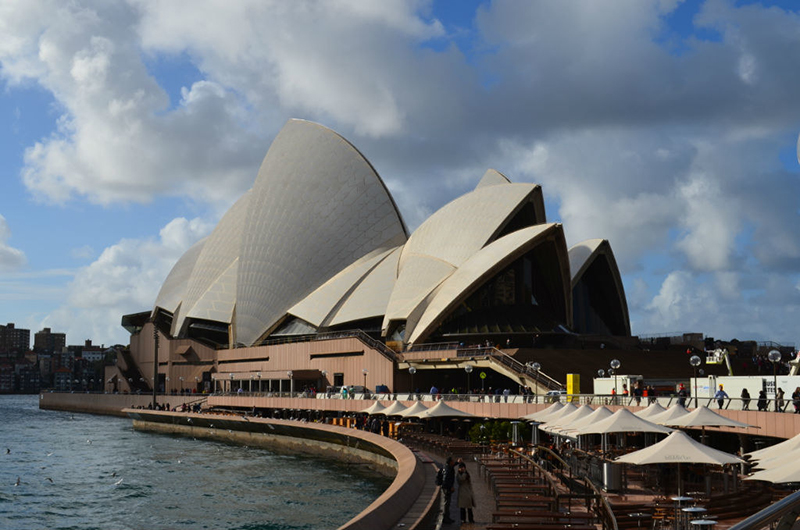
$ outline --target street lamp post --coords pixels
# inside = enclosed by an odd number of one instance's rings
[[[467,375],[467,382],[466,393],[467,395],[471,394],[470,377],[471,374],[474,368],[472,365],[468,364],[464,367],[464,369]]]
[[[258,392],[261,393],[262,389],[262,384],[261,380],[262,376],[261,372],[257,372],[256,375],[257,380],[258,378]]]
[[[365,367],[362,371],[363,372],[364,380],[364,395],[366,398],[367,390],[367,379],[368,371]]]
[[[539,373],[541,369],[541,364],[537,362],[531,362],[533,363],[528,363],[528,365],[534,373],[534,383],[533,387],[534,395],[534,403],[538,403],[538,387]]]
[[[776,412],[780,412],[779,407],[778,398],[777,376],[776,374],[777,364],[781,359],[781,353],[777,350],[771,350],[768,354],[768,359],[772,362],[773,366],[773,379],[775,399],[775,408]]]
[[[290,380],[290,397],[293,397],[294,391],[293,372],[291,370],[287,372],[287,374]]]
[[[614,385],[615,405],[618,394],[617,379],[617,371],[621,365],[620,361],[618,359],[614,359],[610,362],[610,366],[614,372]]]
[[[233,373],[230,373],[230,382],[229,393],[233,393],[233,389],[234,375]]]
[[[699,407],[698,406],[698,399],[697,386],[697,368],[701,363],[701,358],[696,355],[692,355],[689,360],[690,365],[694,368],[694,386],[695,408]]]
[[[156,410],[157,404],[157,393],[158,371],[158,362],[159,340],[159,336],[158,329],[153,321],[154,354],[153,371],[153,389],[152,387],[153,395],[153,409]]]
[[[417,371],[416,367],[412,366],[408,369],[411,379],[411,384],[410,395],[413,396],[415,395],[414,379],[414,375]]]

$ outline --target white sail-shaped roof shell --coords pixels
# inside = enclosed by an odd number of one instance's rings
[[[240,251],[235,330],[237,342],[252,344],[277,325],[289,309],[347,266],[376,249],[394,247],[406,241],[406,230],[388,191],[372,167],[352,145],[333,131],[311,122],[291,120],[283,128],[273,142],[261,166],[253,189]]]
[[[409,342],[416,342],[428,335],[441,324],[441,320],[461,302],[494,275],[515,260],[519,258],[542,242],[550,238],[556,238],[561,243],[560,247],[565,249],[563,232],[561,224],[554,223],[534,226],[522,229],[500,238],[477,252],[442,283],[430,301],[413,329],[406,328],[406,333],[410,334]],[[562,289],[566,307],[569,307],[569,293],[566,282],[569,277],[566,252],[560,257],[565,284]]]
[[[171,313],[177,311],[186,292],[189,281],[196,262],[208,238],[203,238],[187,250],[173,267],[164,282],[157,296],[153,313],[153,315],[159,307]]]
[[[506,176],[499,172],[493,169],[488,169],[485,173],[481,179],[475,189],[487,186],[491,186],[501,184],[507,184],[512,183]]]
[[[187,318],[197,318],[207,320],[214,320],[230,324],[236,299],[236,281],[238,273],[237,263],[241,240],[241,235],[244,230],[249,199],[252,194],[248,191],[226,213],[208,238],[194,265],[181,307],[173,319],[172,334],[177,335],[182,332]]]
[[[509,221],[527,204],[532,203],[535,211],[535,223],[544,223],[544,210],[540,186],[533,184],[485,185],[449,203],[436,212],[415,231],[404,246],[398,266],[398,278],[384,317],[383,332],[387,332],[391,321],[396,320],[406,321],[417,311],[420,303],[445,279],[474,254],[497,237]]]
[[[319,327],[326,323],[329,317],[370,274],[380,264],[393,252],[397,252],[397,249],[383,250],[358,261],[340,272],[294,306],[287,312],[315,326]],[[353,319],[367,318],[360,313]],[[385,309],[385,300],[382,305]]]
[[[604,239],[592,239],[578,243],[568,250],[571,275],[571,286],[574,292],[577,284],[582,279],[593,264],[601,260],[605,260],[609,276],[604,277],[602,283],[606,285],[613,285],[615,301],[618,308],[614,313],[620,312],[619,317],[621,324],[618,334],[630,336],[630,324],[628,307],[623,284],[615,258],[609,242]],[[577,321],[575,326],[579,327]]]

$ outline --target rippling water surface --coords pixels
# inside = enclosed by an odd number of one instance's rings
[[[276,454],[265,450],[228,445],[222,443],[132,431],[130,419],[38,410],[38,396],[0,396],[0,530],[28,529],[244,529],[251,530],[336,528],[359,513],[384,491],[391,481],[360,466],[345,465],[322,459]]]

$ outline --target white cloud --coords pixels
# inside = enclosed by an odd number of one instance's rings
[[[76,271],[68,287],[65,303],[60,307],[43,318],[40,325],[66,332],[69,343],[81,342],[89,337],[108,342],[128,344],[129,336],[120,324],[122,315],[151,309],[161,284],[179,257],[195,242],[209,233],[214,226],[199,219],[178,218],[173,220],[161,229],[159,239],[125,239],[105,249],[93,263]]]
[[[87,259],[92,258],[95,254],[94,249],[89,245],[82,245],[84,246],[74,248],[70,250],[70,256],[75,259]]]
[[[25,265],[27,260],[24,252],[7,244],[7,240],[12,236],[6,219],[0,214],[0,272],[6,272],[16,270]]]
[[[309,118],[334,128],[361,150],[385,179],[412,229],[445,202],[474,187],[486,168],[495,167],[513,180],[539,182],[552,208],[548,217],[562,219],[570,243],[593,237],[609,238],[628,282],[635,286],[631,304],[637,332],[671,331],[670,325],[700,326],[703,317],[693,307],[713,308],[720,299],[733,302],[738,291],[748,292],[747,305],[760,315],[770,314],[781,285],[796,285],[800,262],[800,222],[797,213],[800,179],[781,165],[778,155],[795,141],[800,122],[800,16],[780,9],[715,0],[705,1],[693,21],[697,29],[718,33],[719,39],[687,38],[669,29],[664,16],[678,7],[680,0],[597,2],[586,0],[523,3],[499,0],[479,7],[470,41],[432,17],[429,1],[322,2],[246,0],[231,3],[197,0],[188,11],[182,4],[152,0],[59,2],[22,0],[0,4],[0,76],[13,87],[33,81],[54,95],[60,117],[56,133],[28,147],[22,176],[29,191],[41,201],[113,204],[189,197],[201,212],[229,204],[250,186],[272,137],[288,117]],[[134,282],[162,278],[168,268],[157,258],[151,276],[145,263],[122,266],[132,247],[146,249],[145,241],[125,240],[107,250],[73,282],[83,291],[99,293],[80,278],[96,275],[116,293],[124,291],[125,270]],[[200,76],[173,101],[145,65],[162,57],[189,58]],[[158,239],[164,246],[185,247],[187,226],[174,236],[166,229]],[[150,293],[126,292],[140,307],[151,307],[158,285],[151,285]],[[783,294],[783,314],[793,314],[797,301]],[[72,291],[70,306],[81,307],[83,297]]]

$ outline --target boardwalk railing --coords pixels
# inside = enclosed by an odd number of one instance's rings
[[[729,530],[760,530],[766,528],[770,528],[774,530],[791,530],[800,513],[800,490],[778,501],[757,513],[738,523],[732,526]]]

